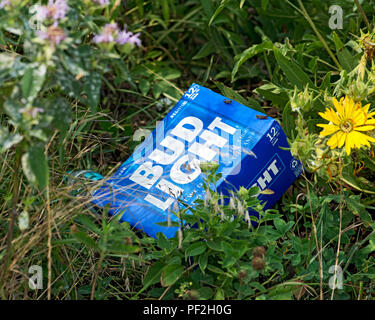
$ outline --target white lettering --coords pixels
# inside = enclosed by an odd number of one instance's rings
[[[174,151],[171,155],[165,152],[158,149],[155,149],[149,156],[150,159],[154,161],[163,165],[167,165],[172,163],[183,153],[184,149],[184,144],[180,141],[172,137],[168,136],[163,140],[161,141],[160,145]]]
[[[179,123],[170,133],[174,135],[189,142],[192,142],[203,128],[203,122],[199,119],[195,117],[185,117],[187,118],[182,119]],[[188,125],[189,125],[193,127],[193,129],[189,129],[183,126]]]
[[[214,121],[208,126],[208,129],[213,130],[216,128],[218,128],[232,135],[234,135],[236,128],[233,127],[228,125],[221,121],[222,120],[220,117],[216,117]]]
[[[173,181],[179,184],[186,184],[194,180],[200,175],[201,171],[200,167],[199,166],[199,160],[195,159],[191,160],[186,166],[186,167],[190,168],[191,173],[189,174],[186,173],[181,170],[181,168],[185,163],[189,161],[189,157],[188,155],[184,155],[175,163],[171,169],[170,176]]]
[[[216,152],[213,150],[209,148],[213,145],[214,145],[221,148],[227,143],[227,140],[212,132],[207,130],[204,130],[202,134],[201,133],[200,138],[204,139],[206,142],[203,144],[196,142],[187,150],[192,153],[193,153],[206,160],[206,161],[210,161],[216,156]]]
[[[131,175],[129,179],[134,182],[142,186],[147,189],[150,189],[155,183],[162,175],[164,169],[160,166],[152,166],[152,162],[148,161],[139,166],[135,172]]]

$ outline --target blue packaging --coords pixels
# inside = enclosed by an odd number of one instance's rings
[[[178,220],[172,213],[176,206],[176,199],[181,199],[190,206],[198,198],[203,199],[205,195],[200,164],[205,161],[216,161],[219,165],[218,171],[223,175],[217,185],[218,192],[228,195],[228,190],[237,190],[242,186],[249,188],[256,185],[262,190],[268,189],[273,191],[260,194],[258,198],[265,203],[264,209],[270,209],[302,172],[302,165],[284,148],[289,148],[284,132],[277,121],[263,114],[194,83],[160,123],[158,123],[155,129],[116,172],[97,190],[93,193],[92,203],[99,207],[109,206],[109,214],[122,214],[121,221],[125,221],[155,238],[158,232],[162,232],[169,238],[174,236],[178,228],[161,226],[156,223]]]

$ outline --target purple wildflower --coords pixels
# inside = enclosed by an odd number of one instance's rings
[[[26,108],[27,107],[20,109],[21,114],[22,113],[25,113],[29,115],[30,116],[32,117],[30,118],[37,118],[35,117],[39,114],[37,113],[42,113],[45,111],[41,108],[36,107]]]
[[[1,0],[0,5],[0,9],[4,8],[6,5],[10,5],[10,1],[8,0]]]
[[[47,30],[48,31],[38,31],[38,34],[40,38],[44,40],[48,40],[54,44],[57,45],[61,43],[66,37],[64,30],[59,27],[55,25],[51,25]]]
[[[66,13],[69,9],[69,7],[67,4],[67,0],[49,0],[47,5],[39,7],[37,11],[37,18],[41,20],[46,20],[44,19],[50,18],[54,20],[55,22],[60,19],[62,19],[65,17]]]
[[[114,35],[117,31],[118,33],[118,28],[117,23],[114,23],[110,24],[106,24],[102,32],[94,37],[93,40],[96,43],[106,43],[113,42],[114,40]]]
[[[119,32],[119,33],[116,39],[116,42],[122,45],[126,44],[127,43],[136,44],[137,46],[141,46],[141,41],[139,38],[140,33],[134,34],[131,32],[127,32],[125,28],[123,31]]]
[[[91,0],[94,2],[100,5],[108,5],[109,4],[109,0]]]

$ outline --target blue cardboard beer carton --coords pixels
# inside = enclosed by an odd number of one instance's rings
[[[193,84],[162,121],[158,123],[155,129],[116,172],[93,194],[92,202],[99,207],[109,206],[109,214],[122,214],[121,221],[126,221],[154,238],[158,232],[164,233],[168,238],[174,236],[178,228],[174,226],[161,226],[156,223],[178,220],[172,213],[176,206],[177,199],[181,199],[185,204],[192,205],[198,198],[203,199],[205,195],[200,163],[215,161],[219,164],[218,172],[223,174],[217,185],[218,192],[228,194],[229,190],[237,190],[242,186],[249,188],[256,185],[262,190],[269,189],[274,191],[259,195],[259,199],[265,203],[265,209],[271,208],[301,173],[302,169],[301,163],[293,157],[285,148],[289,147],[284,132],[277,121],[237,102],[228,99],[200,85]]]

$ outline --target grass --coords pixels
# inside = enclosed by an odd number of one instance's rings
[[[227,1],[222,9],[219,1],[159,1],[129,1],[124,8],[115,0],[109,17],[98,12],[83,20],[76,30],[84,30],[81,45],[91,46],[89,39],[93,32],[88,21],[98,30],[107,18],[126,24],[135,32],[141,32],[142,47],[123,55],[115,59],[106,52],[95,51],[92,56],[99,67],[88,72],[99,72],[101,79],[100,100],[96,106],[86,104],[87,91],[73,96],[57,86],[52,73],[38,94],[38,99],[62,97],[68,101],[72,119],[65,129],[53,128],[41,146],[48,163],[48,187],[35,187],[23,172],[20,149],[15,145],[0,154],[0,299],[48,299],[67,300],[90,299],[356,299],[373,300],[375,265],[373,180],[375,175],[374,148],[356,150],[351,158],[325,150],[326,160],[319,168],[311,169],[311,161],[316,158],[319,131],[315,124],[324,122],[318,115],[330,102],[332,96],[340,97],[348,92],[374,106],[372,56],[373,1],[354,8],[352,1],[336,1],[345,9],[345,30],[336,30],[337,39],[328,27],[330,3],[293,1],[242,1],[242,7],[235,1]],[[203,223],[203,230],[185,230],[173,239],[152,239],[126,224],[89,209],[90,193],[96,185],[83,179],[68,180],[70,170],[92,170],[108,178],[130,156],[139,142],[132,139],[137,128],[152,130],[194,81],[280,120],[291,144],[297,146],[298,156],[305,165],[305,171],[255,230],[247,233],[247,223],[222,221],[214,214],[219,203],[197,203],[196,217],[209,217]],[[24,81],[22,75],[7,78],[6,67],[2,61],[0,123],[14,134],[17,130],[5,105],[9,89]],[[29,35],[19,37],[1,26],[1,53],[16,53],[26,64],[35,58],[23,44]],[[301,86],[297,92],[302,93],[307,81],[312,84],[307,91],[313,98],[311,109],[293,112],[290,107],[295,86]],[[28,286],[29,268],[34,265],[43,266],[43,289],[33,290]],[[341,266],[344,288],[330,288],[330,279],[341,276],[330,266]],[[27,142],[22,148],[41,145],[41,140],[20,129]],[[369,32],[370,44],[363,48],[358,43],[360,31]],[[228,217],[238,214],[227,206],[219,206]],[[237,195],[238,202],[254,200],[251,189],[244,199]],[[357,77],[356,66],[366,70],[364,78]],[[28,220],[26,229],[21,228],[20,216]],[[199,253],[189,260],[186,255],[194,249]],[[267,41],[273,45],[267,48],[258,46]],[[237,62],[242,59],[243,64],[233,72]],[[60,53],[69,56],[73,66],[73,53]],[[363,63],[364,53],[372,57]],[[260,246],[266,252],[257,257]],[[67,84],[78,75],[71,74]],[[297,130],[302,122],[303,133]],[[206,247],[193,247],[198,243]]]

